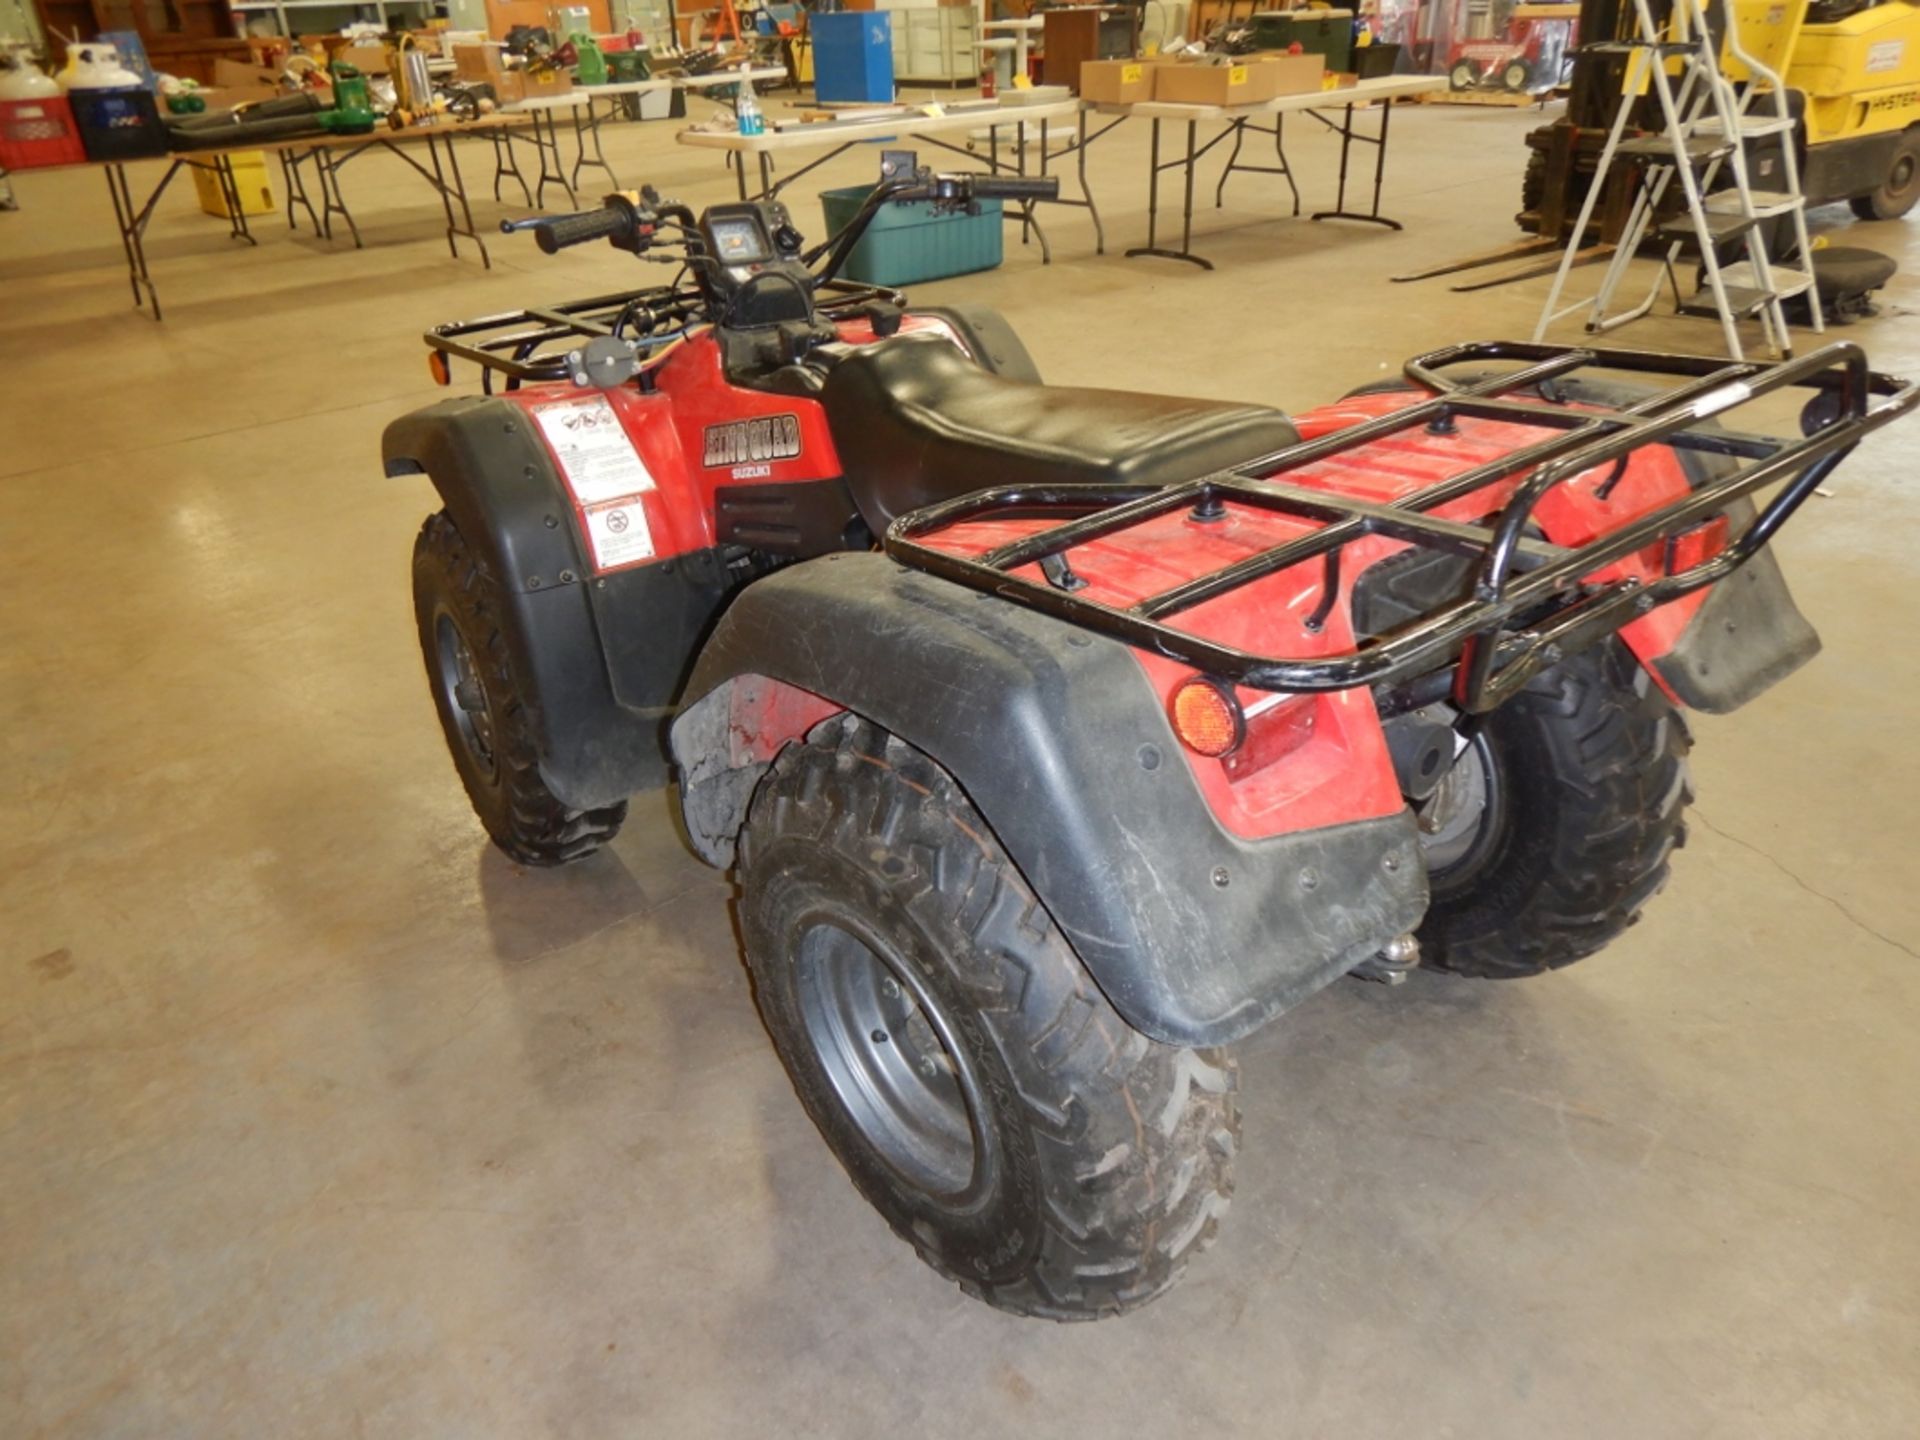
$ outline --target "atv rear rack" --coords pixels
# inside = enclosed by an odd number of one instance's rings
[[[495,373],[506,376],[505,389],[514,390],[524,383],[568,379],[566,354],[584,341],[607,336],[623,336],[642,348],[676,339],[690,327],[705,321],[708,299],[694,286],[662,286],[507,312],[435,326],[422,337],[435,355],[436,374],[445,384],[445,357],[462,359],[480,367],[483,392],[492,394]],[[819,310],[828,316],[878,301],[904,306],[905,296],[896,291],[850,282],[825,282],[816,293]]]
[[[1234,470],[1169,486],[1020,486],[988,489],[902,515],[887,530],[885,552],[905,565],[1007,599],[1250,688],[1295,693],[1399,685],[1452,670],[1444,697],[1475,713],[1498,707],[1538,672],[1658,607],[1728,576],[1754,556],[1865,435],[1920,404],[1920,388],[1870,371],[1860,347],[1843,341],[1787,361],[1730,363],[1685,355],[1485,341],[1429,352],[1405,364],[1405,377],[1430,396],[1389,414],[1281,450]],[[1172,617],[1274,573],[1319,557],[1326,568],[1320,620],[1339,594],[1341,548],[1371,534],[1478,559],[1471,594],[1338,655],[1303,659],[1262,655],[1219,644],[1167,623]],[[1065,551],[1184,508],[1209,515],[1227,502],[1320,522],[1315,531],[1121,608],[1075,594]],[[1284,473],[1417,426],[1445,434],[1459,415],[1561,430],[1384,505],[1288,483]],[[1571,549],[1531,538],[1528,525],[1538,501],[1556,485],[1657,443],[1749,461],[1699,484],[1685,496]],[[1764,487],[1784,480],[1784,486],[1752,523],[1715,555],[1682,571],[1671,569],[1653,581],[1628,578],[1582,586],[1584,577],[1656,543],[1672,541]],[[1567,404],[1552,383],[1585,367],[1683,378],[1680,383],[1619,409]],[[1818,391],[1803,413],[1802,438],[1746,434],[1701,423],[1790,385]],[[923,544],[928,536],[966,521],[1054,516],[1072,517],[972,558]],[[1429,513],[1449,502],[1516,475],[1522,478],[1507,505],[1486,524],[1462,524]],[[1453,382],[1438,372],[1464,364],[1519,360],[1523,367],[1494,376]],[[1043,581],[1010,573],[1039,561]]]

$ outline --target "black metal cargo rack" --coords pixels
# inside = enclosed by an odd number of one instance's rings
[[[1428,396],[1383,416],[1286,448],[1231,471],[1168,486],[1020,486],[987,489],[900,516],[885,535],[885,552],[903,564],[1046,613],[1249,688],[1297,693],[1398,685],[1440,673],[1455,703],[1474,713],[1496,708],[1537,673],[1662,604],[1723,579],[1755,555],[1863,437],[1920,404],[1920,387],[1870,371],[1862,349],[1845,341],[1781,362],[1738,362],[1663,353],[1481,341],[1430,352],[1406,363],[1404,375]],[[1338,655],[1302,659],[1262,655],[1216,643],[1167,623],[1172,617],[1257,580],[1317,557],[1324,565],[1324,594],[1309,626],[1324,620],[1337,596],[1343,546],[1376,533],[1479,561],[1470,595]],[[1320,528],[1122,608],[1085,597],[1066,557],[1071,548],[1186,508],[1204,518],[1227,502],[1320,522]],[[1445,434],[1462,415],[1560,431],[1383,505],[1287,482],[1284,473],[1416,426]],[[1528,526],[1537,503],[1554,485],[1611,462],[1617,478],[1635,450],[1655,443],[1718,454],[1739,462],[1674,501],[1574,548],[1532,539]],[[1765,486],[1786,482],[1752,523],[1718,553],[1684,570],[1673,571],[1674,541]],[[1616,410],[1566,402],[1554,383],[1585,368],[1674,377],[1680,382]],[[1790,385],[1813,390],[1799,438],[1747,434],[1704,423]],[[952,555],[923,543],[928,536],[965,521],[1061,516],[1063,521],[975,557]],[[1512,476],[1523,477],[1508,504],[1485,524],[1462,524],[1430,514],[1442,505]],[[1591,573],[1659,542],[1667,542],[1668,571],[1657,579],[1581,583]],[[1522,366],[1494,376],[1454,381],[1439,373],[1462,365],[1516,361]],[[1039,561],[1040,581],[1010,573]]]
[[[697,287],[668,285],[611,294],[438,325],[424,334],[425,343],[436,353],[480,366],[483,392],[492,394],[494,373],[506,376],[505,389],[516,390],[522,383],[567,379],[566,354],[583,342],[605,336],[621,336],[640,346],[664,344],[705,321],[709,302]],[[834,280],[818,286],[818,309],[828,317],[878,301],[904,307],[906,297],[896,290]]]

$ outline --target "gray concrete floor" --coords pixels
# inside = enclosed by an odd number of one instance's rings
[[[18,175],[23,213],[0,216],[0,360],[6,373],[0,574],[0,1435],[381,1436],[1296,1434],[1322,1436],[1910,1436],[1920,1431],[1916,819],[1913,464],[1920,424],[1872,441],[1781,542],[1799,598],[1828,642],[1816,666],[1736,717],[1699,721],[1694,835],[1648,920],[1602,958],[1528,984],[1338,985],[1244,1046],[1245,1147],[1237,1203],[1218,1244],[1168,1299],[1125,1321],[1064,1329],[989,1312],[923,1269],[860,1201],[802,1115],[754,1015],[728,915],[729,885],[680,849],[660,797],[643,797],[612,852],[564,873],[522,872],[484,845],[443,752],[414,653],[405,566],[428,486],[380,478],[376,440],[388,418],[433,398],[416,336],[428,323],[657,277],[600,248],[552,260],[502,238],[493,271],[446,257],[432,198],[387,160],[348,172],[368,250],[292,238],[269,219],[251,251],[175,195],[151,232],[170,320],[159,327],[131,312],[98,175]],[[1013,246],[1004,269],[920,292],[1003,306],[1055,381],[1216,393],[1305,407],[1454,339],[1526,334],[1543,285],[1465,296],[1387,274],[1508,240],[1528,116],[1470,109],[1399,112],[1388,199],[1406,234],[1285,222],[1282,200],[1250,176],[1200,222],[1218,273],[1118,256],[1144,229],[1143,127],[1102,141],[1093,164],[1113,247],[1095,259],[1084,216],[1052,220],[1056,263]],[[1888,369],[1920,366],[1920,247],[1899,223],[1843,228],[1906,261],[1883,319],[1851,330]],[[622,175],[702,204],[731,192],[713,160],[676,151],[664,124],[611,136]],[[1333,146],[1302,128],[1294,146],[1310,208],[1330,197]],[[1708,349],[1712,327],[1669,320],[1626,338]],[[862,154],[821,177],[855,183],[874,159]]]

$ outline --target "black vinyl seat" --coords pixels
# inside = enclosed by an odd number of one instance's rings
[[[1299,437],[1284,413],[1268,407],[1107,390],[1049,387],[996,375],[978,366],[942,336],[905,335],[852,351],[831,369],[820,394],[853,500],[876,535],[901,513],[988,487],[1041,484],[1171,484],[1231,468],[1294,444]]]

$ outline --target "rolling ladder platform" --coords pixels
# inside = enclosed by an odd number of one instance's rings
[[[1633,0],[1637,36],[1596,43],[1591,50],[1628,55],[1620,105],[1533,336],[1538,343],[1554,323],[1584,310],[1589,333],[1610,332],[1650,313],[1664,283],[1672,285],[1679,313],[1719,318],[1728,356],[1744,359],[1738,322],[1757,318],[1768,350],[1778,357],[1792,354],[1783,301],[1805,294],[1815,331],[1823,330],[1792,133],[1794,125],[1781,75],[1756,50],[1779,65],[1790,52],[1806,7],[1789,4],[1743,41],[1741,23],[1718,23],[1739,0],[1673,0],[1664,21],[1655,17],[1655,0]],[[1636,166],[1637,182],[1628,221],[1597,291],[1590,299],[1562,305],[1568,275],[1616,160]],[[1650,236],[1663,247],[1661,269],[1643,300],[1627,309],[1617,308],[1632,260]],[[1779,136],[1779,190],[1753,190],[1746,141]],[[1660,131],[1629,136],[1629,119],[1650,82],[1663,120]],[[1693,294],[1683,292],[1675,265],[1690,246],[1699,256],[1703,282]],[[1792,234],[1791,262],[1768,255],[1768,235],[1786,229]],[[1676,184],[1684,203],[1678,210],[1666,203]],[[1729,251],[1745,258],[1727,263]]]

